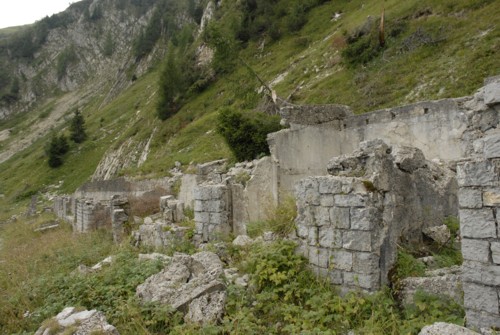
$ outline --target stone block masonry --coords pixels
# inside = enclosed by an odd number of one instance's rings
[[[301,242],[301,251],[308,260],[314,271],[320,275],[328,277],[333,284],[342,285],[344,289],[361,288],[368,291],[374,291],[380,288],[380,282],[381,270],[379,265],[380,253],[376,251],[379,234],[379,230],[382,225],[382,214],[379,194],[368,192],[361,178],[327,176],[306,178],[297,184],[298,214],[298,226],[297,235]]]
[[[231,189],[225,185],[220,184],[214,185],[207,184],[198,186],[194,189],[194,209],[195,213],[194,217],[196,225],[195,231],[197,242],[207,242],[211,240],[217,239],[218,236],[230,233],[232,229],[231,206]]]
[[[474,142],[478,157],[472,160],[459,163],[457,167],[457,175],[459,186],[459,206],[462,241],[462,252],[464,261],[462,273],[467,326],[472,327],[500,327],[500,231],[498,219],[500,204],[500,132],[493,128],[486,136]]]
[[[337,157],[331,160],[327,167],[330,176],[307,177],[296,184],[296,193],[298,213],[296,234],[300,245],[299,250],[309,261],[311,267],[319,275],[329,278],[332,284],[339,285],[343,291],[358,289],[370,292],[376,291],[383,285],[388,283],[388,273],[395,263],[397,252],[397,243],[405,242],[409,243],[421,241],[423,227],[442,225],[446,216],[457,215],[456,182],[453,174],[450,170],[426,160],[421,151],[415,148],[394,146],[390,147],[380,140],[361,142],[361,147],[351,155]]]

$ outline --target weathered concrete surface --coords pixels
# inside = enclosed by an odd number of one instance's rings
[[[333,284],[340,285],[345,289],[356,288],[373,291],[388,283],[388,272],[395,263],[397,252],[396,245],[402,241],[409,243],[422,242],[422,228],[441,225],[446,216],[457,216],[457,187],[453,171],[426,160],[421,151],[415,148],[390,146],[379,140],[361,143],[361,148],[352,154],[334,158],[328,164],[328,171],[335,176],[308,177],[297,183],[296,191],[298,214],[296,221],[298,238],[301,245],[300,250],[307,257],[314,270],[323,275],[328,276]]]
[[[247,163],[243,163],[228,171],[228,175],[230,179],[229,186],[232,191],[232,224],[233,228],[232,232],[236,235],[246,234],[246,224],[250,222],[265,220],[270,210],[277,203],[277,194],[274,185],[273,163],[270,157],[266,157]]]
[[[330,158],[350,153],[357,149],[362,141],[381,139],[390,145],[410,146],[419,148],[427,158],[431,160],[437,158],[448,161],[462,159],[467,153],[468,147],[463,144],[462,138],[468,126],[468,117],[465,109],[461,105],[463,99],[449,99],[440,101],[424,102],[407,106],[377,111],[361,115],[352,115],[346,110],[341,113],[333,112],[338,119],[335,123],[314,124],[306,112],[303,118],[299,118],[303,110],[311,106],[296,106],[293,112],[297,115],[292,121],[290,129],[280,131],[269,135],[268,139],[273,159],[276,163],[278,171],[280,190],[291,191],[295,182],[307,176],[327,174],[325,168]]]
[[[103,313],[95,310],[78,311],[73,307],[66,308],[55,317],[53,319],[53,323],[48,323],[49,326],[42,326],[36,331],[35,335],[63,335],[71,331],[71,334],[80,335],[90,335],[94,334],[113,335],[119,335],[119,333],[114,326],[108,324]],[[58,329],[50,329],[51,324]]]

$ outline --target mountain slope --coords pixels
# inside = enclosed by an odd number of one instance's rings
[[[158,80],[164,68],[154,60],[162,57],[172,36],[165,29],[150,53],[136,62],[131,34],[145,34],[154,10],[150,10],[140,18],[120,20],[115,1],[92,1],[115,6],[103,7],[103,16],[117,17],[102,31],[112,31],[117,40],[117,46],[110,60],[96,49],[85,49],[85,45],[106,42],[98,27],[82,21],[66,32],[61,26],[58,36],[67,36],[64,45],[71,39],[80,60],[77,65],[71,64],[62,80],[56,82],[57,68],[45,70],[48,85],[41,88],[48,100],[33,106],[30,112],[0,121],[0,157],[11,158],[2,163],[0,171],[0,194],[5,194],[5,201],[21,200],[49,185],[63,181],[60,191],[70,192],[92,176],[100,161],[116,162],[110,170],[103,166],[96,177],[123,175],[142,178],[167,175],[176,160],[186,167],[190,164],[231,156],[229,149],[216,132],[217,112],[221,107],[250,111],[264,108],[266,100],[258,91],[261,85],[255,73],[275,89],[279,96],[295,103],[338,103],[350,105],[357,113],[423,100],[470,95],[482,84],[484,77],[500,74],[500,30],[495,20],[500,14],[500,4],[496,1],[479,0],[455,1],[372,1],[368,4],[361,1],[309,1],[307,7],[297,7],[300,15],[298,20],[292,5],[284,7],[285,1],[265,2],[260,1],[224,2],[207,6],[205,2],[196,2],[197,8],[209,8],[204,13],[213,12],[214,21],[207,25],[207,19],[181,20],[191,25],[188,42],[185,46],[174,46],[179,55],[187,54],[186,50],[199,56],[209,45],[216,50],[212,64],[217,74],[202,90],[187,93],[183,106],[174,116],[163,122],[157,118]],[[46,166],[44,148],[50,136],[47,131],[37,135],[36,126],[47,122],[57,131],[64,131],[74,107],[80,108],[85,116],[90,140],[79,146],[73,145],[64,165],[54,170]],[[101,39],[76,45],[75,32],[79,29],[92,32]],[[385,6],[385,47],[378,46],[379,18]],[[232,46],[234,51],[219,59],[213,32],[220,33],[219,47]],[[49,41],[62,52],[64,48],[49,33]],[[98,64],[99,71],[88,73],[87,64]],[[73,87],[70,83],[77,83],[78,72],[88,79]],[[202,21],[210,36],[197,32]],[[33,84],[33,80],[26,80],[26,88]],[[236,55],[251,67],[252,71],[238,59]],[[11,64],[22,64],[25,60],[16,60]],[[14,143],[27,143],[14,149]]]

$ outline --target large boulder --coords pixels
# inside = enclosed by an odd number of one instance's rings
[[[70,333],[76,335],[89,335],[93,334],[114,335],[119,335],[119,333],[115,327],[107,323],[106,318],[103,313],[95,310],[90,310],[78,311],[73,307],[67,307],[55,317],[47,321],[36,331],[35,335],[62,335]]]
[[[453,324],[446,323],[442,322],[437,322],[432,325],[426,326],[422,329],[419,335],[478,335],[480,334],[469,329]]]
[[[215,253],[204,251],[191,256],[184,254],[175,254],[170,264],[161,272],[150,277],[136,289],[136,295],[142,302],[158,302],[169,305],[186,314],[185,320],[202,324],[216,322],[223,317],[226,294],[226,289],[222,277],[224,271],[222,262]]]

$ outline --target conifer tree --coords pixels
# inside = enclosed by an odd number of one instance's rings
[[[68,142],[66,136],[62,135],[58,136],[54,134],[48,147],[46,151],[48,156],[48,163],[51,168],[55,168],[61,166],[63,163],[63,156],[68,152],[69,148]]]
[[[70,138],[76,143],[82,143],[87,137],[87,135],[85,131],[85,122],[83,117],[79,111],[77,110],[71,122],[70,129]]]

